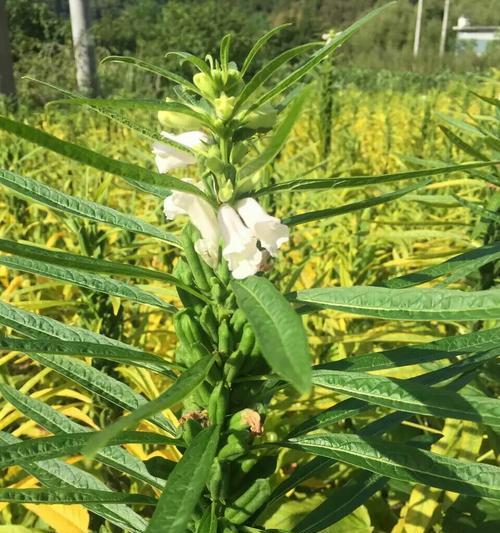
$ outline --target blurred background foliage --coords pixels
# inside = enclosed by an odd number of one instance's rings
[[[240,62],[256,37],[272,27],[288,21],[294,24],[269,42],[266,54],[259,55],[253,67],[257,70],[265,60],[286,48],[314,39],[320,39],[323,32],[342,29],[381,2],[377,0],[92,0],[93,31],[99,59],[110,54],[133,55],[158,64],[169,61],[169,67],[177,68],[173,61],[163,59],[168,50],[186,50],[203,57],[205,53],[214,53],[222,36],[229,31],[237,38],[233,40],[232,55],[235,61]],[[417,60],[412,55],[417,0],[402,0],[352,39],[338,53],[335,62],[340,67],[350,67],[343,77],[358,82],[367,77],[358,71],[380,69],[413,72],[413,78],[432,78],[433,82],[449,78],[452,72],[482,71],[500,63],[500,44],[495,43],[480,57],[470,51],[455,53],[455,33],[452,29],[460,15],[465,15],[474,25],[500,25],[498,0],[454,0],[450,4],[446,53],[442,59],[438,59],[439,37],[443,17],[443,0],[424,0],[421,49]],[[29,75],[50,82],[57,82],[59,86],[74,87],[74,64],[71,50],[71,30],[70,29],[68,2],[62,0],[6,0],[8,20],[17,76]],[[151,81],[147,74],[131,71],[118,79],[113,68],[100,69],[102,93],[142,94],[143,96],[151,96],[151,92],[161,93],[164,90],[159,79],[148,84],[148,94],[144,95],[145,80]],[[41,88],[33,93],[25,84],[19,84],[20,97],[38,103],[44,102],[48,95]],[[384,72],[383,78],[394,78],[390,72]]]

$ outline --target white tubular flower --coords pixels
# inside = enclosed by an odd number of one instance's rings
[[[286,225],[282,224],[278,218],[269,215],[254,198],[245,198],[237,203],[236,208],[240,216],[246,225],[253,233],[256,238],[260,241],[262,246],[274,257],[277,255],[279,248],[289,240],[289,229]]]
[[[155,160],[159,173],[166,173],[173,169],[182,167],[196,163],[196,158],[191,154],[178,149],[170,145],[160,142],[154,142],[152,152],[155,156]],[[163,131],[162,130],[161,135],[166,138],[174,141],[189,148],[196,148],[207,142],[208,138],[205,133],[198,131],[191,131],[176,135]]]
[[[225,245],[222,252],[223,257],[227,260],[230,271],[235,279],[243,279],[256,273],[259,269],[263,258],[263,254],[257,247],[257,240],[250,229],[245,226],[235,209],[228,205],[224,205],[220,207],[218,215],[219,225]]]
[[[216,267],[218,260],[218,252],[220,236],[216,212],[205,200],[195,195],[179,191],[173,191],[171,195],[164,200],[164,211],[165,215],[168,220],[173,220],[179,215],[188,215],[194,226],[200,231],[202,238],[195,243],[195,251],[212,267]],[[187,179],[183,181],[193,183],[193,180]]]

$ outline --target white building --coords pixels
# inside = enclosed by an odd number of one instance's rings
[[[489,45],[494,41],[500,41],[500,27],[496,26],[474,26],[470,24],[470,20],[464,16],[460,16],[456,25],[452,29],[457,32],[457,46],[458,50],[465,48],[471,49],[478,55],[484,54],[487,50]]]

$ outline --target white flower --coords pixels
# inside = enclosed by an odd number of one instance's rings
[[[262,246],[274,257],[277,255],[279,248],[289,240],[289,229],[286,225],[282,224],[278,218],[269,215],[254,198],[245,198],[237,203],[236,208],[245,225],[251,230],[256,238],[260,241]]]
[[[220,236],[216,212],[208,202],[198,196],[180,191],[173,191],[171,195],[164,200],[164,211],[165,215],[168,220],[173,220],[179,215],[188,215],[192,223],[200,232],[202,238],[195,243],[195,250],[210,266],[215,267],[218,261],[218,252]],[[185,179],[186,182],[193,183],[193,180]]]
[[[152,151],[155,156],[156,163],[159,173],[166,173],[173,169],[182,167],[196,163],[196,159],[192,154],[185,152],[170,145],[160,142],[154,142]],[[208,138],[205,133],[198,131],[191,131],[176,135],[163,131],[162,130],[161,135],[166,138],[174,141],[189,148],[196,148],[207,142]]]
[[[259,269],[263,259],[263,254],[257,247],[257,239],[249,228],[245,226],[237,212],[230,205],[222,205],[219,210],[218,217],[220,230],[225,244],[222,253],[223,257],[227,260],[230,271],[235,279],[243,279],[256,273]]]

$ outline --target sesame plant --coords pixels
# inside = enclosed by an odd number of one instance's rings
[[[241,66],[230,61],[230,35],[221,41],[219,58],[176,52],[170,53],[196,70],[191,80],[132,57],[109,57],[104,61],[128,64],[157,74],[173,83],[175,96],[166,100],[86,99],[64,89],[64,103],[85,106],[151,139],[155,170],[115,159],[6,117],[0,117],[1,129],[74,161],[114,175],[161,203],[166,221],[180,230],[174,233],[125,212],[69,194],[12,170],[0,170],[0,183],[22,197],[73,219],[84,219],[158,241],[172,260],[167,271],[8,240],[0,239],[0,265],[16,271],[34,274],[156,309],[172,316],[177,340],[174,358],[152,353],[112,337],[55,320],[0,301],[0,323],[8,333],[0,338],[0,349],[25,354],[128,414],[106,421],[101,430],[92,430],[4,381],[0,383],[0,395],[16,409],[52,435],[22,441],[14,433],[0,432],[0,467],[20,467],[40,482],[43,488],[1,487],[0,502],[83,505],[104,523],[101,530],[159,533],[257,533],[261,531],[327,532],[390,483],[401,482],[446,491],[487,502],[500,500],[500,469],[493,464],[449,456],[436,450],[449,421],[476,426],[487,432],[494,448],[500,423],[500,403],[479,378],[486,367],[493,374],[499,351],[500,329],[493,324],[500,316],[499,290],[460,290],[447,288],[448,284],[499,259],[498,244],[490,243],[430,268],[366,286],[311,287],[294,292],[279,266],[284,249],[293,247],[301,226],[390,202],[428,186],[436,176],[473,171],[492,183],[494,159],[374,176],[275,179],[272,165],[312,97],[307,77],[385,5],[323,43],[307,43],[279,54],[251,76],[246,75],[253,60],[281,26],[258,39]],[[314,363],[303,321],[314,314],[340,311],[370,319],[475,324],[468,332],[421,344]],[[149,370],[168,386],[150,402],[114,376],[88,363],[87,359],[109,361]],[[274,517],[281,504],[295,501],[292,492],[312,478],[322,477],[329,491],[300,513],[291,511],[281,522]],[[331,196],[333,207],[307,212],[288,212],[280,220],[280,199],[302,192]],[[342,397],[331,406],[294,420],[285,401],[307,402],[320,389]],[[405,181],[411,184],[352,203],[335,204],[335,191]],[[106,485],[96,473],[101,464],[139,483],[135,492]],[[121,113],[127,109],[158,112],[161,134],[136,123]],[[175,286],[178,297],[169,302],[151,287],[133,283],[140,278]],[[176,460],[158,456],[144,461],[131,452],[135,443],[153,450],[172,449]],[[406,380],[387,377],[383,372],[425,363],[425,371]],[[62,459],[80,454],[87,459],[78,467]],[[188,166],[195,178],[176,177],[172,174]],[[411,434],[397,432],[405,422],[413,423]],[[290,66],[281,78],[279,67]],[[376,413],[366,424],[366,412]],[[438,287],[432,282],[446,276]]]

